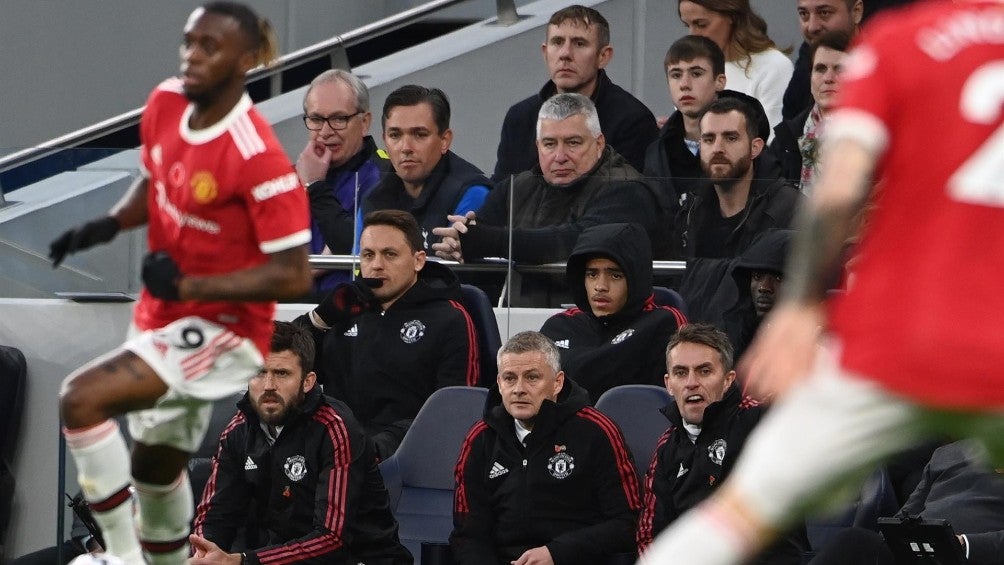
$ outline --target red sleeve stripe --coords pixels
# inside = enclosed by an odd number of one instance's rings
[[[454,506],[455,512],[461,513],[465,513],[469,511],[469,504],[467,499],[465,478],[466,466],[470,455],[470,451],[475,440],[478,436],[488,428],[487,424],[483,421],[479,421],[470,429],[462,445],[455,468],[455,486],[456,484]]]
[[[351,463],[351,447],[347,429],[343,420],[331,406],[322,406],[313,414],[313,420],[324,425],[332,443],[334,463],[327,481],[327,506],[324,523],[325,533],[298,543],[286,544],[256,554],[262,564],[273,564],[278,565],[296,562],[312,557],[317,557],[335,551],[344,545],[345,510],[347,501],[348,481]]]
[[[630,457],[629,452],[622,434],[614,422],[594,408],[586,407],[577,412],[580,416],[596,424],[606,435],[614,453],[615,461],[628,504],[634,510],[638,510],[641,505],[639,490],[638,478]]]
[[[468,346],[468,355],[466,379],[467,386],[477,386],[479,383],[480,365],[479,354],[479,342],[474,324],[468,312],[461,303],[455,300],[450,300],[449,303],[463,315],[466,327]]]
[[[688,319],[681,311],[676,308],[667,306],[659,306],[659,308],[670,311],[674,316],[676,320],[677,326],[680,327],[688,323]]]
[[[211,506],[212,499],[215,495],[216,491],[219,468],[219,460],[221,456],[225,439],[239,426],[243,425],[246,420],[244,413],[239,410],[225,428],[220,436],[216,455],[213,460],[211,473],[207,481],[197,508],[196,517],[194,523],[193,533],[203,536],[203,529],[205,518]]]
[[[644,496],[644,504],[639,519],[636,536],[639,554],[645,551],[653,540],[653,526],[656,501],[655,495],[653,490],[655,471],[657,464],[660,450],[667,441],[676,427],[672,426],[661,435],[658,441],[646,474]]]

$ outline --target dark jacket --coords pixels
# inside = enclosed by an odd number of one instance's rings
[[[428,261],[418,275],[418,281],[385,311],[367,311],[353,318],[349,324],[323,332],[312,325],[305,314],[294,322],[312,330],[318,345],[319,359],[315,365],[325,393],[340,399],[349,405],[375,443],[378,456],[384,460],[396,449],[418,411],[433,391],[445,386],[475,386],[479,378],[479,353],[475,328],[469,315],[463,307],[459,284],[453,272],[439,263]]]
[[[696,441],[692,442],[683,426],[684,422],[675,401],[662,410],[671,425],[659,440],[655,453],[646,473],[643,509],[638,523],[637,536],[639,551],[644,551],[658,534],[684,513],[711,495],[731,471],[749,435],[765,413],[765,408],[752,399],[742,396],[738,383],[734,382],[720,401],[711,404],[705,409],[702,426]],[[772,548],[771,552],[756,563],[796,565],[801,562],[801,547],[793,539],[785,538]]]
[[[381,477],[372,444],[345,404],[322,395],[316,386],[306,396],[302,405],[293,410],[274,444],[270,444],[247,395],[238,404],[239,410],[222,434],[212,471],[194,521],[194,532],[229,550],[241,525],[246,526],[247,562],[352,564],[362,561],[368,564],[405,565],[414,561],[398,540],[398,526],[389,508],[389,496]]]
[[[540,330],[555,342],[561,353],[561,366],[567,376],[588,390],[593,403],[608,389],[623,384],[649,384],[663,386],[666,369],[664,347],[678,327],[686,323],[686,317],[678,309],[655,305],[652,296],[652,275],[650,246],[644,230],[636,224],[609,224],[590,228],[582,233],[566,266],[567,283],[577,306],[549,318]],[[599,318],[592,313],[587,294],[585,271],[587,261],[600,256],[611,259],[623,270],[628,288],[627,300],[621,311]]]
[[[646,147],[655,139],[658,132],[654,116],[645,105],[628,92],[611,81],[604,70],[598,72],[596,88],[592,97],[607,144],[611,145],[639,171],[643,168]],[[529,170],[538,164],[536,145],[536,125],[539,111],[544,102],[558,92],[553,82],[548,81],[539,92],[509,107],[503,122],[495,170],[492,177],[493,181],[500,183],[508,177]]]
[[[801,180],[802,159],[799,141],[803,134],[804,127],[812,109],[811,105],[793,118],[781,122],[774,129],[775,136],[768,150],[780,164],[781,176],[798,186]]]
[[[733,284],[736,290],[735,302],[724,311],[720,326],[728,335],[734,349],[735,358],[739,359],[751,341],[759,326],[762,318],[758,317],[751,297],[751,280],[753,271],[765,271],[779,274],[783,274],[788,255],[789,245],[795,231],[778,229],[761,233],[735,263],[731,273],[731,280],[722,281],[722,285]]]
[[[810,88],[811,67],[810,50],[809,44],[803,41],[799,49],[797,58],[794,64],[794,71],[783,96],[782,118],[785,120],[792,119],[814,103]],[[874,0],[868,2],[869,6]]]
[[[556,565],[605,565],[612,554],[633,551],[633,534],[640,502],[637,477],[623,435],[614,423],[589,405],[587,392],[567,378],[556,403],[545,400],[523,447],[517,438],[513,419],[505,410],[497,387],[490,392],[483,420],[472,427],[462,446],[455,473],[456,478],[454,530],[449,539],[458,565],[507,565],[528,549],[546,545]]]
[[[754,164],[754,176],[745,208],[740,213],[738,224],[726,238],[723,258],[739,256],[758,234],[769,229],[790,227],[796,210],[802,199],[801,193],[783,178],[761,178],[759,167]],[[715,220],[721,217],[719,202],[714,186],[709,182],[695,192],[678,215],[676,225],[679,235],[675,240],[684,247],[678,256],[689,258],[709,256],[702,252],[702,238]]]
[[[455,213],[458,206],[471,190],[479,191],[482,195],[478,197],[478,204],[483,199],[483,195],[490,187],[490,182],[477,167],[452,152],[448,151],[433,169],[425,182],[421,193],[417,199],[410,198],[400,178],[395,174],[387,174],[379,185],[374,189],[363,203],[362,210],[364,215],[374,210],[385,209],[395,209],[409,212],[416,218],[422,230],[426,249],[439,240],[432,235],[432,228],[448,225],[447,216]]]
[[[326,246],[335,254],[350,254],[353,250],[357,204],[361,204],[390,168],[390,163],[385,153],[378,149],[371,136],[365,136],[360,151],[340,167],[330,167],[325,178],[308,185],[312,223],[311,254],[319,254]],[[330,271],[315,280],[315,291],[330,290],[338,283],[350,280],[350,274],[346,271]]]
[[[965,535],[969,546],[969,556],[967,563],[974,565],[998,565],[1004,553],[1004,514],[1001,510],[1004,506],[1004,475],[989,469],[977,445],[966,441],[959,441],[941,447],[935,450],[923,473],[920,483],[897,515],[921,516],[932,519],[948,519],[956,533]]]

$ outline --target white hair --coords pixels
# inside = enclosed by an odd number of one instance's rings
[[[584,115],[587,127],[593,137],[598,137],[601,133],[599,118],[594,103],[587,97],[577,93],[561,93],[553,96],[542,105],[538,115],[536,126],[536,139],[541,140],[541,123],[544,119],[560,121],[576,115]]]

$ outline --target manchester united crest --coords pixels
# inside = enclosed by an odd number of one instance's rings
[[[727,449],[727,442],[723,439],[716,439],[708,448],[708,456],[711,461],[718,465],[722,465]]]
[[[574,458],[565,451],[557,453],[548,460],[547,468],[550,474],[557,479],[563,479],[568,477],[573,471],[575,467]]]
[[[615,345],[620,343],[629,338],[634,333],[634,329],[629,328],[621,332],[617,335],[611,340],[611,344]]]
[[[192,177],[190,182],[192,190],[192,194],[195,201],[200,204],[206,204],[212,202],[216,197],[218,193],[218,186],[216,181],[212,174],[207,171],[197,171]]]
[[[420,320],[412,320],[405,323],[400,330],[400,334],[401,338],[405,343],[412,344],[420,340],[424,336],[425,326]]]
[[[284,464],[284,471],[286,475],[291,481],[295,482],[299,481],[305,477],[307,472],[305,458],[299,455],[288,457]]]

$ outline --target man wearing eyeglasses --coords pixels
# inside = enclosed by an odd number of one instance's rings
[[[352,252],[354,244],[354,221],[361,202],[380,181],[389,166],[386,153],[378,149],[372,137],[367,135],[371,122],[368,89],[358,77],[347,71],[337,69],[324,71],[312,81],[304,97],[304,123],[309,133],[309,138],[296,163],[297,174],[309,193],[312,222],[311,254],[347,254]],[[340,271],[314,271],[314,292],[323,292],[348,279],[348,273]]]

